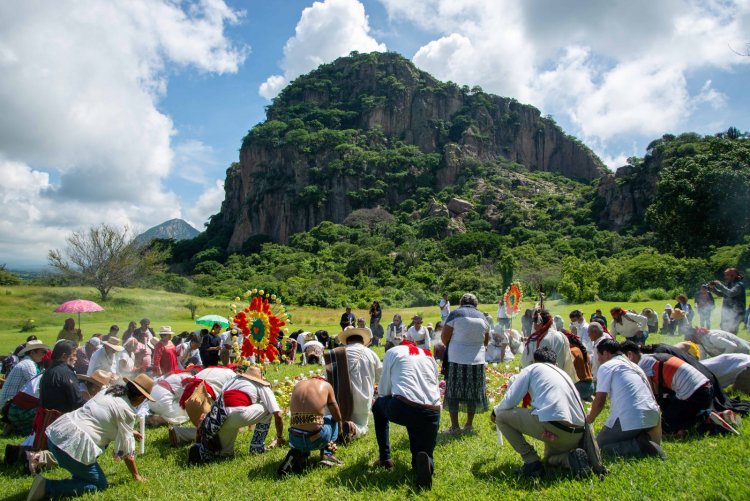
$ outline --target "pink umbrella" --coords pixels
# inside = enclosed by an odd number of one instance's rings
[[[96,303],[88,300],[77,299],[63,303],[54,310],[57,313],[78,313],[78,325],[81,326],[80,315],[81,312],[94,312],[105,311],[102,307]]]

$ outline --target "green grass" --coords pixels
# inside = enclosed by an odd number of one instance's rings
[[[305,499],[309,500],[356,499],[488,499],[506,497],[513,499],[750,499],[750,427],[743,423],[741,437],[698,437],[684,441],[666,441],[664,447],[669,457],[666,462],[650,459],[607,462],[611,472],[605,479],[571,480],[564,472],[557,472],[539,482],[518,481],[510,470],[520,465],[520,458],[509,445],[500,446],[485,413],[477,417],[478,435],[458,438],[439,437],[435,453],[436,469],[433,490],[426,493],[413,493],[407,435],[401,426],[392,426],[391,436],[396,468],[390,473],[370,469],[369,464],[378,456],[373,430],[361,440],[340,450],[339,455],[346,465],[335,469],[312,468],[304,474],[281,481],[276,479],[275,470],[285,454],[284,448],[256,456],[248,455],[250,433],[239,435],[236,458],[197,468],[186,466],[187,448],[173,449],[168,446],[166,428],[147,429],[146,454],[138,457],[139,470],[148,479],[143,485],[132,481],[123,464],[116,464],[106,452],[101,463],[110,483],[108,490],[94,496],[98,499]],[[66,316],[50,313],[59,302],[79,297],[96,299],[92,290],[70,288],[0,287],[0,352],[7,352],[25,337],[14,326],[31,317],[40,325],[36,333],[44,341],[52,341]],[[150,316],[153,325],[168,324],[179,330],[193,328],[188,311],[182,307],[188,296],[143,290],[119,291],[105,306],[106,312],[86,315],[82,323],[85,334],[104,331],[114,322],[125,328],[127,320]],[[335,333],[340,311],[290,307],[297,325],[309,330],[325,327]],[[0,465],[0,486],[4,499],[23,499],[32,480],[19,469]],[[268,369],[267,378],[281,380],[310,368],[286,367]],[[420,311],[433,323],[439,318],[436,307],[396,310],[407,316]],[[199,314],[226,312],[228,302],[200,300],[207,305]],[[639,310],[648,305],[662,311],[664,301],[621,305]],[[581,305],[562,305],[552,302],[550,306],[553,312],[566,315],[568,311]],[[582,305],[587,316],[597,307],[608,310],[611,303]],[[0,441],[0,451],[8,443],[19,443],[22,437],[3,437]],[[66,471],[56,469],[45,474],[51,478],[66,478]],[[678,339],[655,336],[654,341],[674,342]],[[605,411],[595,425],[598,430],[606,417]],[[481,308],[495,315],[494,305]],[[442,429],[447,426],[447,414],[443,413]],[[385,311],[386,319],[397,311]]]

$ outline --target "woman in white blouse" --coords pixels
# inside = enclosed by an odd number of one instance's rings
[[[136,408],[147,399],[154,401],[150,394],[154,381],[144,373],[131,380],[125,379],[125,385],[116,385],[88,401],[83,407],[64,415],[47,428],[48,446],[60,466],[74,475],[69,480],[48,480],[40,475],[36,476],[28,496],[28,500],[76,496],[107,488],[108,482],[97,460],[107,446],[113,441],[113,453],[116,460],[122,459],[135,480],[142,481],[135,460],[136,447],[134,441],[143,439],[133,428],[136,416]]]

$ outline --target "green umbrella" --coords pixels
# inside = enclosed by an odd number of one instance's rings
[[[216,322],[225,328],[229,328],[229,321],[227,318],[217,315],[206,315],[196,320],[196,324],[212,327]]]

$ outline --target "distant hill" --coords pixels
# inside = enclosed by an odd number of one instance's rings
[[[140,243],[147,243],[154,239],[171,239],[178,241],[194,238],[201,233],[182,219],[172,219],[149,229],[137,236],[135,240]]]

